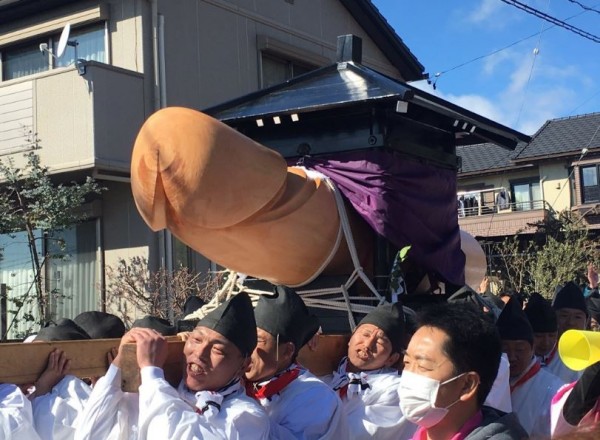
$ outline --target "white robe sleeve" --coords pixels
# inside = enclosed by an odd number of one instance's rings
[[[34,398],[32,404],[34,421],[36,429],[43,440],[70,440],[74,438],[75,428],[79,418],[83,411],[84,406],[91,392],[91,388],[81,380],[71,375],[67,375],[47,394]]]
[[[76,426],[74,440],[94,440],[98,439],[109,440],[137,440],[137,412],[138,398],[137,393],[126,393],[121,390],[121,369],[111,364],[106,374],[98,380],[91,393]]]
[[[403,416],[399,403],[398,382],[395,378],[385,379],[374,383],[373,387],[367,394],[343,400],[349,428],[349,439],[356,440],[363,440],[372,439],[383,440],[403,438],[411,438],[418,428]]]
[[[491,389],[484,403],[484,405],[494,408],[506,413],[512,412],[512,407],[510,391],[510,365],[506,353],[502,353],[499,366],[498,372]]]
[[[328,439],[335,440],[348,438],[346,418],[340,401],[335,393],[323,384],[323,390],[315,389],[295,396],[285,404],[286,416],[276,419],[271,415],[271,439],[286,440],[305,440]]]
[[[39,440],[39,436],[34,427],[32,411],[30,402],[17,386],[9,384],[0,384],[0,437],[4,440],[18,440],[22,439],[35,440]]]
[[[141,370],[142,384],[139,389],[139,432],[140,438],[151,440],[190,440],[194,439],[267,440],[269,429],[268,420],[262,410],[254,412],[245,410],[239,411],[232,409],[228,415],[223,409],[210,421],[196,412],[192,406],[181,399],[176,389],[171,386],[164,378],[163,370],[155,367],[146,367]]]

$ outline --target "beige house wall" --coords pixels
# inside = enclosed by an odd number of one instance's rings
[[[511,181],[540,177],[537,168],[533,168],[524,171],[514,172],[507,172],[500,174],[475,176],[471,177],[460,177],[457,184],[458,190],[459,191],[482,189],[500,188],[503,187],[509,190]]]
[[[545,199],[556,212],[571,208],[571,189],[569,183],[569,174],[566,162],[561,162],[555,163],[539,164],[540,174],[540,178],[543,183],[543,191]]]
[[[337,36],[352,33],[363,38],[363,63],[388,75],[399,78],[398,73],[338,0],[315,0],[308,2],[262,1],[181,0],[177,1],[160,1],[158,11],[164,18],[164,26],[167,96],[167,105],[179,105],[197,108],[204,108],[257,90],[260,86],[260,49],[270,50],[283,57],[294,58],[321,66],[334,63],[336,54]]]

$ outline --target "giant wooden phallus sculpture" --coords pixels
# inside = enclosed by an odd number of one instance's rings
[[[131,168],[132,191],[139,211],[148,225],[156,231],[166,228],[182,241],[211,260],[229,269],[279,284],[298,286],[306,284],[320,274],[334,274],[351,272],[350,258],[340,227],[340,220],[332,189],[319,174],[297,167],[288,167],[281,155],[255,142],[224,124],[202,113],[190,109],[174,107],[157,111],[142,126],[133,149]]]

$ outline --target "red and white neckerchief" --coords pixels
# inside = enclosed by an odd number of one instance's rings
[[[224,387],[216,391],[199,391],[195,392],[188,389],[183,380],[178,387],[178,392],[181,398],[191,406],[197,414],[202,415],[209,419],[217,415],[220,411],[223,400],[229,396],[241,390],[242,386],[239,377]]]
[[[540,371],[541,367],[539,360],[535,356],[525,373],[515,380],[510,386],[510,391],[511,393],[519,387],[524,384],[532,378]]]
[[[555,344],[554,348],[552,350],[548,355],[544,356],[543,355],[540,359],[541,366],[548,366],[552,361],[557,351],[557,345],[559,344]]]
[[[341,360],[337,370],[333,375],[331,385],[334,391],[338,394],[341,399],[347,398],[350,399],[356,396],[361,395],[371,389],[371,387],[368,382],[369,375],[379,373],[382,369],[366,372],[359,372],[357,373],[347,372],[348,359],[347,356]]]
[[[266,381],[257,383],[247,383],[246,390],[247,395],[256,399],[264,406],[268,406],[273,399],[287,386],[299,376],[303,370],[303,368],[297,364],[292,364],[289,368]]]

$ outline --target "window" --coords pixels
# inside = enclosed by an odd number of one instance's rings
[[[581,167],[582,197],[582,203],[591,203],[600,202],[600,187],[598,184],[598,165],[592,165],[592,166]]]
[[[40,229],[33,232],[40,245],[38,257],[42,262],[46,253],[56,256],[44,264],[43,274],[47,289],[57,293],[49,298],[51,314],[54,319],[66,317],[71,318],[84,311],[95,310],[99,302],[98,284],[100,276],[97,265],[97,248],[96,221],[89,221],[60,232],[43,234]],[[35,300],[35,289],[32,284],[35,279],[35,272],[32,265],[26,232],[0,235],[0,247],[2,254],[0,261],[0,282],[7,285],[8,289],[7,311],[1,310],[6,313],[7,335],[9,339],[19,338],[31,333],[32,319],[38,320],[38,311]]]
[[[60,34],[53,35],[47,39],[39,39],[5,49],[1,52],[2,58],[2,80],[9,80],[45,71],[51,68],[65,67],[75,62],[75,48],[77,52],[77,58],[102,62],[107,62],[107,54],[105,40],[106,29],[104,23],[72,30],[69,41],[77,43],[77,48],[68,45],[63,56],[57,59],[47,53],[40,50],[40,44],[45,43],[56,53]]]
[[[71,34],[69,40],[77,43],[76,47],[68,45],[62,57],[55,59],[55,67],[64,67],[72,64],[75,60],[75,52],[77,52],[77,58],[81,59],[90,60],[101,62],[106,62],[105,37],[105,27],[103,25],[85,28],[79,30],[74,30]],[[59,40],[59,36],[55,36],[52,42],[53,53],[56,53]]]
[[[99,273],[97,259],[97,252],[98,242],[96,228],[96,221],[88,221],[59,232],[47,235],[46,244],[49,253],[58,256],[49,261],[47,279],[49,290],[58,293],[50,297],[50,308],[53,317],[58,318],[66,317],[71,318],[85,311],[96,310],[100,302],[99,281]]]
[[[40,51],[39,46],[43,41],[35,41],[37,42],[18,46],[14,48],[6,50],[2,52],[2,80],[8,80],[34,74],[48,70],[49,69],[48,56]]]
[[[177,270],[181,268],[186,268],[191,272],[206,272],[210,270],[210,264],[208,260],[200,254],[196,252],[178,239],[177,237],[173,236],[172,239],[172,251],[173,269]]]
[[[26,231],[13,234],[0,234],[0,247],[2,254],[0,261],[0,283],[7,285],[7,309],[1,311],[4,315],[0,321],[6,322],[6,328],[2,328],[2,339],[17,339],[30,333],[31,319],[38,319],[37,307],[35,301],[27,299],[35,296],[33,285],[35,278],[35,272],[31,264],[31,260]],[[42,240],[42,235],[40,229],[33,232],[37,240]],[[42,261],[42,255],[38,253],[38,258]]]
[[[265,88],[273,86],[284,82],[292,78],[303,74],[315,69],[316,67],[309,64],[286,59],[272,55],[273,54],[262,53],[262,87]]]
[[[543,208],[543,203],[539,181],[531,181],[529,182],[520,182],[512,184],[513,196],[516,211],[524,211]]]

